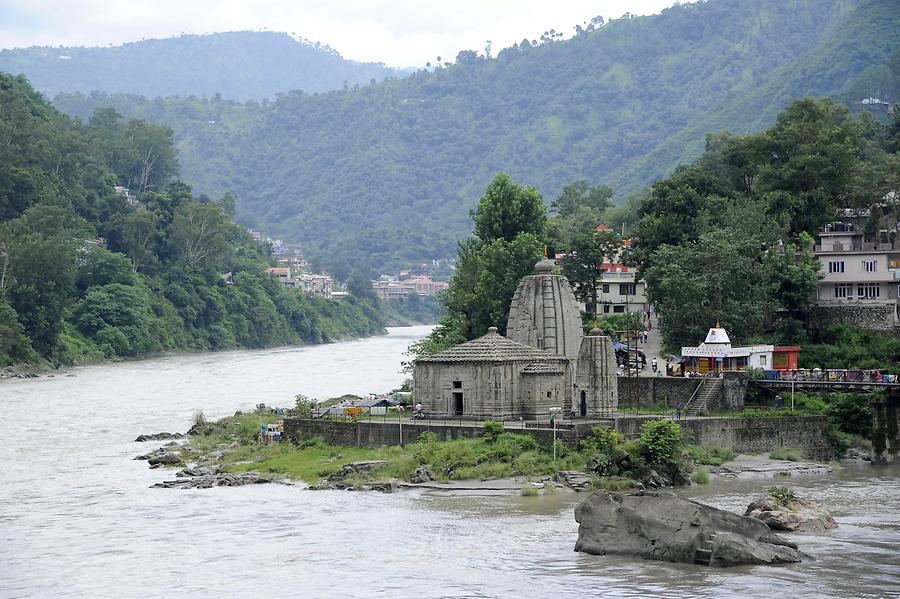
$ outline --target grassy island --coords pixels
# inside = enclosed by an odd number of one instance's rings
[[[502,423],[486,422],[484,436],[442,441],[433,433],[423,433],[417,442],[403,446],[361,447],[332,445],[317,437],[297,445],[287,441],[266,445],[256,441],[260,423],[275,423],[277,416],[270,414],[238,414],[213,422],[201,421],[184,450],[184,460],[205,462],[233,473],[253,471],[316,484],[333,475],[351,462],[381,461],[367,472],[353,473],[347,482],[365,484],[397,480],[406,481],[419,467],[425,467],[437,482],[496,479],[516,476],[533,477],[551,476],[561,471],[581,471],[590,476],[593,488],[624,489],[640,485],[675,486],[689,484],[693,473],[697,483],[706,480],[708,474],[704,469],[695,470],[695,464],[719,464],[735,455],[727,449],[685,444],[685,434],[677,423],[665,420],[646,422],[638,439],[626,441],[622,435],[603,426],[595,427],[591,436],[574,449],[558,441],[554,458],[553,447],[539,443],[533,436],[505,431]]]

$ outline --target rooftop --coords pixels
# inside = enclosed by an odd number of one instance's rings
[[[560,362],[566,358],[509,339],[497,333],[497,327],[491,327],[485,336],[466,342],[428,357],[420,358],[420,362],[480,362],[541,361]]]

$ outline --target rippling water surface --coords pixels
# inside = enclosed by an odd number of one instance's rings
[[[797,493],[820,501],[833,511],[841,527],[833,532],[795,537],[810,557],[802,564],[776,568],[738,568],[725,570],[575,554],[572,549],[578,531],[573,514],[576,497],[565,494],[533,498],[501,496],[475,497],[311,491],[278,485],[192,490],[148,489],[168,475],[131,458],[159,444],[134,444],[137,433],[187,429],[195,408],[214,418],[261,403],[289,405],[297,392],[317,397],[388,390],[403,380],[398,368],[407,344],[427,332],[427,328],[392,329],[386,337],[325,346],[184,356],[78,369],[52,377],[0,383],[0,597],[566,597],[606,595],[628,597],[900,597],[900,473],[895,469],[847,468],[831,476],[790,480]],[[685,491],[717,506],[741,511],[764,483],[741,481]]]

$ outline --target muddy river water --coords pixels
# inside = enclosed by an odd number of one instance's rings
[[[138,433],[187,430],[195,409],[213,418],[260,403],[289,406],[297,392],[316,397],[390,390],[401,382],[400,365],[406,345],[428,332],[426,327],[392,329],[387,336],[323,346],[170,357],[139,362],[81,368],[43,378],[0,382],[0,597],[751,597],[900,597],[900,471],[852,465],[825,476],[789,480],[796,493],[817,500],[830,509],[841,526],[833,532],[794,536],[809,557],[802,564],[773,568],[750,567],[721,570],[573,553],[577,527],[572,513],[578,496],[563,493],[542,497],[312,492],[295,486],[269,485],[201,490],[149,489],[168,475],[131,458],[158,445],[132,443]],[[733,480],[683,491],[716,506],[741,511],[766,482]]]

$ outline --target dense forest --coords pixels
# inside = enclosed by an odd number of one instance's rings
[[[895,373],[900,363],[900,339],[890,332],[856,331],[841,327],[810,326],[809,310],[820,280],[820,262],[812,253],[813,236],[843,208],[865,208],[869,216],[862,229],[869,240],[876,239],[886,224],[894,225],[900,218],[900,110],[884,125],[868,112],[855,118],[846,106],[827,98],[806,98],[792,102],[768,129],[756,135],[709,134],[704,154],[691,164],[678,167],[634,202],[634,240],[628,248],[614,231],[596,231],[592,224],[610,212],[608,187],[568,184],[547,210],[535,187],[523,187],[501,172],[487,187],[472,216],[474,235],[459,244],[456,274],[442,299],[448,312],[431,335],[411,348],[414,356],[423,356],[484,334],[491,325],[505,331],[508,308],[520,277],[530,273],[546,246],[565,253],[560,265],[579,299],[586,303],[585,325],[595,319],[609,330],[644,329],[641,319],[591,314],[605,263],[621,261],[639,268],[659,320],[665,347],[671,352],[695,344],[718,321],[738,344],[761,341],[804,346],[800,361],[804,367],[884,368]]]
[[[282,286],[264,271],[270,265],[269,248],[254,241],[245,228],[232,222],[234,199],[227,194],[217,201],[193,197],[190,186],[176,179],[177,165],[171,130],[139,120],[123,120],[112,110],[98,111],[87,124],[78,123],[50,106],[23,78],[0,74],[0,365],[44,361],[61,365],[119,357],[138,357],[165,351],[213,350],[305,342],[316,343],[347,336],[372,334],[383,330],[383,316],[366,283],[359,294],[339,303],[309,297]],[[124,194],[123,185],[129,185],[136,194]]]
[[[146,98],[124,95],[63,95],[54,100],[62,110],[86,120],[100,106],[112,105],[122,114],[172,126],[180,153],[183,176],[199,191],[216,197],[229,190],[237,195],[237,218],[251,226],[298,239],[336,273],[346,273],[355,256],[365,256],[378,271],[421,259],[453,256],[457,241],[472,229],[466,215],[495,173],[503,171],[536,187],[545,197],[555,197],[565,184],[577,180],[610,185],[619,201],[702,154],[706,132],[726,129],[740,135],[762,131],[794,97],[829,95],[856,107],[868,95],[900,97],[900,14],[895,3],[866,0],[716,0],[675,6],[651,17],[626,17],[581,30],[569,41],[554,35],[523,41],[490,57],[473,51],[460,52],[455,60],[401,79],[315,95],[293,91],[266,105],[236,103],[214,98]]]
[[[151,98],[169,96],[208,96],[240,101],[274,99],[277,94],[295,89],[311,93],[333,90],[407,74],[408,70],[391,68],[379,63],[362,63],[345,59],[328,46],[295,38],[286,33],[241,31],[201,35],[187,35],[166,39],[152,39],[106,47],[40,47],[0,50],[0,71],[26,75],[35,87],[49,97],[64,92],[114,92],[140,94]]]

